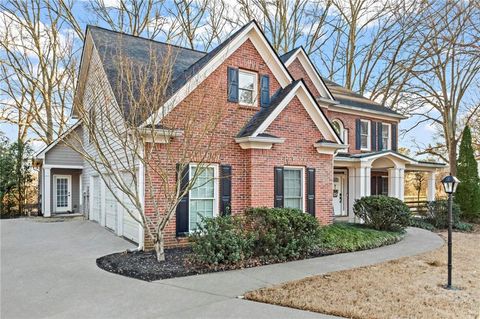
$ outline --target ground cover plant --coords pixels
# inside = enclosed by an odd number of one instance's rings
[[[337,253],[368,249],[395,243],[402,239],[403,231],[381,231],[372,229],[362,225],[343,223],[337,223],[321,227],[316,218],[297,210],[272,208],[254,208],[246,211],[244,215],[224,216],[211,219],[205,219],[197,232],[191,235],[191,247],[169,249],[165,251],[166,261],[158,262],[153,252],[125,252],[108,255],[97,259],[97,265],[104,270],[122,275],[149,281],[225,270],[242,268],[300,259],[317,257]]]
[[[453,283],[459,290],[445,290],[443,286],[447,279],[447,246],[422,255],[404,258],[376,265],[312,277],[250,292],[245,295],[246,299],[349,318],[479,318],[480,281],[478,246],[480,235],[478,230],[474,233],[455,233],[453,244],[454,258]],[[442,237],[446,238],[446,233],[442,232]]]

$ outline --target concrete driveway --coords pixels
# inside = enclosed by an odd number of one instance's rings
[[[249,290],[311,275],[366,265],[430,250],[440,246],[443,242],[438,236],[422,230],[410,229],[407,238],[399,244],[363,252],[338,255],[242,270],[165,280],[150,283],[109,273],[97,268],[95,259],[106,254],[135,247],[128,242],[112,234],[95,223],[87,221],[43,222],[21,219],[0,221],[1,249],[0,317],[4,319],[15,318],[333,318],[324,315],[243,300],[235,297]]]

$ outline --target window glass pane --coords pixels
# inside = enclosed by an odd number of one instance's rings
[[[291,208],[302,209],[302,178],[301,176],[302,170],[298,169],[284,169],[284,207]]]
[[[244,72],[240,71],[239,74],[239,102],[247,104],[253,104],[255,99],[256,94],[255,89],[256,91],[256,85],[255,81],[256,79],[256,75],[252,73]]]
[[[198,228],[198,223],[202,222],[202,217],[213,217],[215,200],[214,197],[214,168],[212,167],[206,168],[199,174],[195,183],[190,191],[189,218],[190,230],[193,231]],[[196,167],[192,166],[190,170],[190,175],[192,178],[195,174]]]
[[[251,73],[241,72],[240,70],[239,75],[239,87],[240,89],[244,89],[253,90],[254,88],[255,75]]]
[[[364,134],[368,134],[368,122],[366,122],[362,121],[361,124],[361,133]]]
[[[337,134],[341,135],[341,127],[339,122],[338,121],[334,121],[332,124],[334,129],[335,130]]]
[[[361,147],[364,148],[368,148],[368,136],[366,135],[362,135],[361,138]]]

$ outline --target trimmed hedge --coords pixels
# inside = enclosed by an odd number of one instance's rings
[[[252,234],[244,230],[244,224],[242,216],[224,216],[215,218],[204,218],[203,223],[198,226],[198,231],[191,235],[190,239],[193,243],[192,248],[193,254],[191,257],[191,261],[198,265],[217,265],[222,264],[226,265],[237,264],[251,257],[253,253],[254,238]]]
[[[274,208],[251,208],[246,211],[244,216],[222,216],[204,220],[198,231],[190,236],[193,252],[191,260],[194,264],[214,266],[222,264],[223,265],[241,264],[253,259],[263,261],[274,262],[302,258],[318,248],[320,226],[316,218],[299,210]]]
[[[314,217],[299,210],[283,208],[268,208],[263,207],[247,209],[245,214],[246,218],[246,222],[255,239],[254,252],[254,256],[271,261],[281,261],[300,258],[306,256],[318,247],[320,226],[318,220]]]
[[[409,225],[411,216],[409,208],[404,202],[399,199],[380,195],[371,196],[363,197],[355,201],[353,209],[355,215],[363,220],[367,226],[377,230],[395,231],[402,230]]]

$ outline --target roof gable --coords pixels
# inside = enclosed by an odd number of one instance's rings
[[[169,96],[167,102],[162,106],[144,123],[144,125],[157,124],[174,108],[185,98],[232,54],[244,43],[249,39],[256,49],[268,65],[270,69],[282,88],[286,87],[294,80],[276,53],[255,21],[254,20],[241,28],[228,39],[188,69],[183,76],[184,80],[179,80],[180,83],[176,85],[177,90]]]
[[[308,76],[315,86],[315,87],[321,95],[322,98],[328,99],[333,101],[334,98],[316,68],[303,48],[304,47],[298,47],[288,52],[281,57],[283,63],[288,67],[297,59],[300,63],[306,72]]]
[[[262,136],[271,124],[285,108],[294,97],[298,97],[301,103],[325,139],[332,141],[339,144],[343,144],[338,136],[310,93],[302,80],[293,81],[293,82],[274,96],[269,107],[262,109],[258,112],[252,118],[242,129],[237,136],[237,138],[244,137],[253,137]]]

